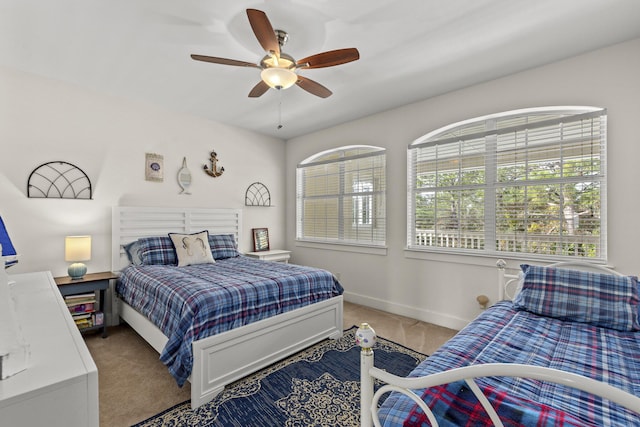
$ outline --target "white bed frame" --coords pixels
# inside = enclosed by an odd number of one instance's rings
[[[193,369],[189,380],[191,384],[191,407],[196,408],[210,401],[230,383],[295,353],[326,338],[337,339],[343,335],[343,297],[339,296],[325,301],[266,319],[223,333],[193,342]],[[170,232],[192,233],[207,229],[210,234],[234,234],[237,242],[241,237],[242,211],[237,209],[160,208],[156,207],[114,207],[112,218],[112,271],[119,271],[129,263],[122,246],[141,237],[164,235]],[[127,323],[157,351],[161,352],[168,340],[160,329],[122,300],[116,299],[119,316]]]
[[[640,416],[640,397],[598,381],[579,375],[555,369],[519,364],[497,363],[467,366],[422,377],[409,378],[395,376],[374,366],[373,344],[367,347],[361,344],[361,427],[381,426],[378,416],[378,402],[385,393],[396,391],[408,396],[424,411],[432,426],[439,426],[431,410],[415,391],[422,389],[464,380],[480,402],[495,426],[502,427],[503,425],[496,412],[474,380],[478,378],[502,376],[535,379],[560,384],[582,390],[609,400],[635,412]],[[516,291],[510,289],[517,283],[519,276],[514,274],[506,274],[506,263],[502,260],[498,260],[497,265],[499,273],[498,283],[500,300],[509,295],[512,299]],[[606,267],[579,262],[550,264],[553,266],[622,275]],[[374,381],[377,379],[385,384],[374,393]],[[362,328],[369,328],[364,323]]]

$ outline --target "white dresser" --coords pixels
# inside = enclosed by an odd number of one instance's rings
[[[15,280],[12,290],[17,318],[24,338],[30,346],[30,361],[27,369],[4,380],[0,380],[0,425],[13,426],[84,427],[99,426],[98,395],[98,375],[97,368],[49,272],[10,275],[10,279]]]

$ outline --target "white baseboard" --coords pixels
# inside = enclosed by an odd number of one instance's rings
[[[345,291],[344,296],[345,301],[373,308],[395,314],[419,320],[452,329],[459,330],[466,326],[471,320],[457,317],[446,314],[395,303]]]

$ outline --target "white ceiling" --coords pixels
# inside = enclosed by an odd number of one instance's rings
[[[273,0],[257,1],[229,0],[0,0],[0,65],[59,80],[101,92],[157,104],[168,109],[199,116],[285,139],[354,119],[640,36],[640,0]],[[327,50],[357,47],[361,57],[358,61],[329,68],[304,70],[299,72],[331,89],[334,95],[323,100],[295,86],[280,93],[272,89],[257,100],[246,96],[259,79],[259,70],[193,61],[189,54],[193,53],[258,63],[264,54],[248,23],[245,8],[265,10],[274,28],[286,30],[291,37],[283,50],[297,59]],[[283,129],[277,130],[279,101],[281,105]]]

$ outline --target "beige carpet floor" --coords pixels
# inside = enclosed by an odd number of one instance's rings
[[[98,334],[85,336],[86,343],[98,368],[99,378],[99,393],[100,423],[101,427],[113,427],[130,426],[190,398],[190,386],[188,381],[183,388],[178,387],[166,368],[158,359],[158,353],[126,325],[109,328],[109,335],[105,340]],[[426,354],[430,354],[447,340],[454,335],[456,331],[396,315],[345,302],[344,307],[344,329],[367,321],[379,335]]]

